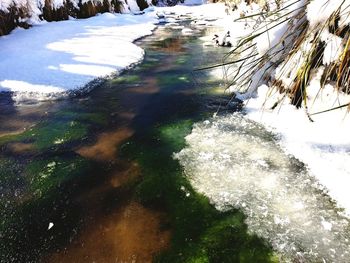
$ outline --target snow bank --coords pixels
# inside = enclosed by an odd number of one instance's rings
[[[263,124],[269,129],[281,135],[280,143],[284,150],[307,164],[310,173],[316,177],[328,190],[331,197],[337,201],[339,206],[346,209],[346,213],[350,216],[350,194],[348,188],[350,184],[350,138],[348,134],[350,127],[350,120],[346,108],[339,109],[310,117],[315,121],[310,121],[305,111],[311,114],[345,104],[350,103],[350,96],[340,92],[335,87],[335,83],[330,78],[329,69],[341,64],[340,57],[344,56],[345,45],[347,41],[339,32],[349,23],[350,9],[350,1],[313,0],[309,1],[279,1],[281,11],[276,13],[275,1],[267,1],[270,5],[270,14],[256,4],[246,5],[243,0],[231,14],[232,18],[239,18],[239,22],[229,23],[228,28],[236,29],[238,42],[243,37],[263,33],[236,51],[231,60],[252,56],[245,61],[229,68],[231,76],[240,76],[231,87],[231,91],[236,91],[237,97],[246,100],[246,117]],[[300,72],[305,69],[305,65],[313,64],[309,61],[313,54],[318,55],[319,63],[307,72],[306,95],[305,100],[307,108],[303,102],[299,110],[290,104],[288,90],[292,89],[297,79],[301,79]],[[338,35],[324,24],[335,14],[339,16],[338,27]],[[320,52],[316,50],[318,42],[324,44],[324,48]],[[248,17],[263,11],[265,17],[258,16]],[[237,91],[247,91],[244,95]],[[236,75],[238,68],[241,72]],[[320,80],[325,77],[325,82]],[[263,31],[270,28],[267,32]],[[241,18],[245,16],[250,18]]]
[[[78,18],[86,18],[94,16],[99,13],[111,12],[114,13],[138,13],[142,10],[152,5],[145,0],[129,0],[126,4],[125,0],[118,1],[114,0],[2,0],[0,3],[0,17],[2,21],[0,24],[0,35],[6,35],[18,26],[26,28],[30,25],[40,24],[44,21],[58,21],[67,20],[71,17]]]
[[[255,99],[250,99],[246,106],[247,113],[246,117],[263,124],[269,129],[281,135],[281,139],[280,144],[287,152],[293,155],[307,165],[311,172],[319,181],[323,185],[328,189],[330,196],[336,200],[339,206],[345,208],[348,215],[350,215],[350,194],[349,190],[350,180],[350,138],[348,133],[350,129],[350,117],[345,109],[340,109],[317,115],[311,116],[314,122],[310,121],[305,113],[302,109],[298,110],[293,106],[287,100],[275,110],[270,110],[269,107],[274,104],[276,97],[270,95],[269,99],[265,99],[270,91],[266,86],[259,87],[259,96]],[[350,96],[336,94],[331,86],[327,86],[318,96],[320,96],[308,110],[312,113],[327,109],[339,103],[346,103],[350,102]],[[311,83],[315,97],[319,88],[317,86],[319,82],[316,81]],[[310,100],[312,96],[310,92]]]
[[[165,16],[165,21],[173,19],[178,22],[185,17],[204,21],[208,23],[222,14],[224,8],[222,4],[214,5],[198,6],[182,6],[158,8],[148,8],[143,15],[105,13],[88,19],[62,21],[38,24],[27,30],[17,29],[9,35],[0,37],[0,92],[11,92],[14,101],[31,100],[42,100],[62,98],[78,92],[88,91],[92,87],[87,84],[98,78],[118,73],[134,64],[139,62],[144,57],[144,51],[132,42],[143,36],[151,34],[159,21],[158,18]]]
[[[154,13],[149,12],[142,16],[114,14],[107,13],[88,19],[46,23],[35,26],[28,30],[18,29],[9,35],[0,38],[0,92],[13,92],[16,101],[29,98],[43,100],[66,96],[74,90],[83,88],[89,82],[97,78],[120,72],[131,65],[140,61],[143,57],[144,51],[131,42],[140,37],[151,34],[157,20]]]

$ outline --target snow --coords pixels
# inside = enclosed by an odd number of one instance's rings
[[[350,128],[350,120],[346,109],[340,109],[317,115],[311,116],[314,122],[310,121],[303,110],[299,110],[289,104],[289,100],[285,100],[281,106],[274,110],[268,110],[269,106],[274,102],[273,98],[266,100],[269,91],[266,86],[259,87],[259,94],[257,98],[249,100],[246,107],[247,114],[246,117],[263,124],[272,131],[281,135],[281,139],[280,144],[286,151],[305,163],[306,163],[311,172],[319,181],[323,185],[328,189],[330,196],[336,200],[339,206],[345,208],[348,215],[350,215],[350,196],[348,188],[350,184],[350,139],[348,135]],[[350,96],[337,94],[329,84],[318,96],[321,97],[312,104],[312,103],[319,89],[319,81],[314,81],[309,88],[310,92],[309,97],[309,113],[318,112],[339,105],[350,102]],[[265,109],[261,108],[265,103]]]
[[[129,7],[129,9],[132,13],[136,13],[140,11],[140,9],[135,0],[129,0],[127,1],[126,1]]]
[[[54,225],[54,223],[50,222],[49,221],[48,229],[46,230],[50,230]]]
[[[73,90],[82,88],[88,83],[96,78],[118,73],[131,65],[140,61],[143,57],[144,51],[131,42],[140,37],[151,34],[157,21],[152,11],[142,16],[136,16],[129,14],[113,14],[107,13],[84,20],[73,20],[40,24],[28,30],[17,29],[11,34],[0,39],[0,85],[0,91],[14,92],[15,100],[22,100],[21,93],[31,92],[34,99],[42,100],[66,95]]]
[[[207,22],[221,16],[224,11],[223,4],[215,5],[208,5],[200,6],[182,6],[158,8],[152,7],[146,9],[143,15],[105,13],[88,19],[72,19],[67,21],[53,22],[42,22],[27,30],[19,29],[14,30],[11,35],[0,37],[0,92],[11,92],[14,100],[18,102],[25,100],[44,100],[62,98],[78,92],[87,92],[91,87],[88,83],[99,78],[118,74],[132,65],[141,61],[145,51],[133,43],[136,39],[151,34],[159,20],[158,19],[160,13],[166,13],[167,19],[181,20],[181,17],[187,16]],[[133,1],[136,5],[136,1],[128,0],[129,7]],[[135,7],[131,7],[131,11],[140,10]],[[184,30],[184,34],[190,34],[190,30]]]
[[[310,24],[311,27],[315,27],[317,25],[321,23],[324,23],[329,19],[332,14],[338,10],[340,6],[345,5],[349,5],[348,1],[340,0],[311,0],[307,7],[307,19],[309,20]]]
[[[206,3],[208,1],[204,0],[185,0],[184,3],[184,5],[188,6],[195,5],[201,5]]]
[[[348,262],[350,252],[349,231],[349,220],[339,213],[322,186],[299,161],[285,153],[278,145],[278,137],[260,125],[240,113],[235,113],[224,116],[217,116],[203,122],[196,123],[190,135],[186,137],[187,146],[174,156],[184,168],[185,173],[195,190],[207,196],[217,209],[224,211],[234,208],[238,209],[244,213],[246,217],[245,222],[250,232],[268,241],[283,259],[281,262],[335,262],[344,263]]]
[[[291,105],[289,99],[272,87],[272,83],[265,80],[269,75],[281,82],[285,88],[291,87],[299,71],[306,59],[312,47],[315,35],[313,31],[316,26],[320,31],[320,39],[325,45],[322,64],[310,72],[311,80],[307,90],[307,104],[309,113],[314,113],[345,104],[350,103],[350,96],[337,92],[332,82],[326,83],[325,87],[321,89],[321,77],[326,66],[333,62],[337,62],[344,49],[344,40],[328,31],[328,28],[323,26],[325,21],[336,11],[340,10],[341,23],[345,24],[349,22],[350,1],[313,0],[309,2],[301,1],[297,2],[289,1],[281,2],[285,6],[295,3],[282,12],[287,13],[292,12],[297,13],[296,9],[306,7],[306,18],[310,24],[309,33],[297,50],[290,55],[287,60],[273,64],[284,57],[280,55],[270,57],[269,60],[253,71],[249,71],[246,75],[251,81],[251,85],[245,94],[237,93],[237,97],[245,101],[245,117],[262,124],[271,131],[280,135],[279,143],[286,153],[291,154],[306,164],[311,175],[315,177],[327,190],[329,194],[337,203],[339,207],[345,208],[345,213],[350,217],[350,194],[348,190],[350,183],[350,138],[348,134],[350,127],[350,119],[346,107],[310,117],[315,121],[311,122],[305,112],[306,108],[297,109]],[[257,38],[252,42],[256,45],[257,55],[247,62],[266,55],[274,45],[277,51],[287,26],[291,26],[296,21],[290,20],[288,24],[284,23]],[[227,28],[236,28],[237,36],[251,35],[256,24],[263,28],[265,24],[256,18],[227,24]],[[243,13],[247,15],[259,13],[255,5],[249,6],[240,3],[237,10],[230,15],[236,17]],[[228,74],[234,74],[238,66],[227,69]],[[238,55],[238,58],[254,53],[250,50]],[[222,73],[216,71],[217,76],[222,78]],[[278,102],[278,106],[274,110],[270,109]],[[288,52],[288,48],[282,48],[283,52]],[[231,92],[238,87],[231,86]],[[287,41],[294,41],[290,37]],[[287,42],[282,44],[287,46]]]
[[[324,30],[326,31],[322,32],[321,39],[326,43],[323,58],[323,63],[324,65],[328,65],[333,62],[337,61],[343,51],[342,38],[328,32],[328,30]]]

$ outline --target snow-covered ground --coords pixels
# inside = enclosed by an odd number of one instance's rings
[[[283,96],[269,86],[262,84],[257,86],[257,93],[238,95],[245,100],[245,117],[262,124],[268,129],[279,135],[279,143],[286,153],[291,154],[306,164],[310,174],[316,178],[326,189],[331,197],[336,200],[339,207],[345,208],[345,214],[350,215],[350,193],[348,189],[350,182],[350,137],[348,133],[350,129],[350,117],[346,107],[316,115],[310,115],[314,122],[310,121],[303,108],[297,109],[290,104],[290,100],[286,97],[282,100]],[[312,72],[311,80],[307,88],[308,111],[310,114],[315,113],[345,104],[350,102],[350,95],[341,94],[329,84],[320,90],[320,80],[324,67],[322,66]],[[259,13],[260,7],[254,4],[247,6],[243,2],[236,12],[225,18],[226,29],[222,32],[221,37],[225,35],[227,31],[231,31],[231,40],[234,44],[241,37],[251,32],[252,27],[249,23],[254,25],[255,21],[243,21],[233,22],[232,18],[239,18],[243,12],[247,15]],[[324,0],[313,1],[308,10],[318,11],[308,14],[313,25],[317,19],[325,19],[324,16],[318,16],[319,10],[310,8],[317,4],[324,7]],[[269,42],[262,39],[267,37],[263,35],[256,40],[259,53],[267,51]],[[282,33],[275,33],[282,28],[276,27],[268,36],[272,44],[275,38],[281,37]],[[222,69],[215,69],[212,73],[220,78],[224,77]],[[225,74],[235,74],[235,67],[231,68]],[[259,74],[252,74],[249,79],[257,79],[256,75],[260,78]],[[280,102],[275,109],[271,109],[278,100]],[[343,2],[349,4],[350,0]],[[333,52],[335,57],[338,52]],[[299,5],[301,3],[291,2]]]
[[[132,43],[135,39],[151,34],[157,20],[151,11],[142,16],[127,14],[113,14],[107,13],[87,19],[62,21],[58,22],[44,23],[34,26],[28,30],[17,29],[7,36],[0,37],[0,92],[13,92],[13,100],[34,99],[40,100],[67,96],[71,91],[82,88],[91,81],[97,78],[117,73],[143,58],[144,51]]]
[[[91,81],[101,77],[118,74],[123,70],[142,60],[145,51],[132,42],[139,38],[151,34],[159,20],[165,12],[165,21],[168,15],[173,17],[186,14],[195,18],[208,18],[219,17],[223,11],[223,5],[182,6],[158,8],[152,7],[146,9],[143,15],[105,13],[88,19],[72,19],[67,21],[40,23],[27,30],[17,29],[7,36],[0,37],[0,92],[11,92],[14,101],[33,100],[42,100],[62,98],[76,92],[87,92],[91,87]],[[187,3],[191,5],[198,2],[191,1]]]
[[[273,83],[264,83],[261,72],[269,72],[268,67],[274,68],[267,61],[260,70],[249,72],[252,83],[246,94],[237,96],[245,100],[245,106],[246,117],[263,124],[269,129],[281,135],[280,144],[286,151],[307,164],[310,173],[314,176],[328,189],[330,196],[336,200],[339,206],[346,209],[346,213],[350,216],[350,193],[348,189],[350,182],[350,137],[347,133],[350,129],[350,117],[346,107],[316,115],[311,115],[313,122],[309,120],[304,107],[297,109],[290,104],[290,99],[273,88]],[[322,33],[328,37],[320,37],[325,44],[325,50],[322,63],[317,69],[313,69],[310,73],[310,81],[307,86],[307,111],[311,114],[333,108],[350,102],[350,96],[337,91],[331,81],[321,89],[321,76],[330,61],[336,61],[339,57],[339,50],[344,49],[342,41],[333,42],[334,37],[340,39],[326,30]],[[285,1],[286,8],[284,11],[290,16],[294,15],[296,11],[306,6],[307,18],[310,24],[310,33],[318,25],[323,29],[322,25],[334,11],[341,8],[342,24],[349,23],[350,0],[340,1],[314,0],[309,3],[304,1]],[[254,41],[259,55],[265,56],[274,48],[278,49],[282,42],[281,38],[288,32],[291,20],[278,25],[260,36]],[[294,80],[304,58],[301,54],[308,54],[302,47],[300,52],[293,55],[286,63],[282,63],[275,71],[271,70],[272,77],[280,81],[288,88]],[[255,35],[256,24],[261,26],[259,19],[251,20],[247,19],[239,22],[228,22],[226,30],[236,32],[233,37],[240,37],[249,34],[253,29]],[[260,7],[256,5],[246,6],[243,2],[231,16],[237,18],[243,13],[247,15],[259,13]],[[281,55],[275,55],[269,59],[273,62],[277,61]],[[307,39],[305,40],[306,50],[309,48]],[[272,110],[277,101],[279,106]],[[251,60],[257,59],[254,55]]]
[[[306,164],[310,170],[310,173],[316,177],[329,191],[330,196],[336,200],[339,206],[345,208],[348,215],[350,215],[350,194],[349,190],[350,180],[350,139],[349,135],[350,127],[350,118],[346,108],[336,110],[312,116],[313,122],[309,120],[303,109],[298,110],[287,101],[275,110],[271,110],[263,107],[267,97],[267,87],[262,85],[259,89],[259,94],[257,98],[248,100],[246,107],[246,117],[263,124],[269,129],[281,135],[281,139],[280,144],[285,150]],[[309,108],[310,113],[327,109],[341,101],[348,103],[350,100],[350,96],[340,95],[335,92],[334,89],[329,87],[322,92],[322,100],[316,101],[314,105]]]
[[[0,91],[7,91],[14,92],[13,96],[14,100],[33,99],[44,99],[55,98],[68,95],[70,91],[82,88],[91,81],[97,78],[117,73],[143,58],[144,51],[132,43],[136,39],[152,33],[157,21],[152,12],[141,16],[136,16],[128,14],[114,14],[106,13],[89,19],[46,23],[35,26],[28,30],[18,29],[9,35],[0,38]]]

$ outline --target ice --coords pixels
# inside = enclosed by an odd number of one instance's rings
[[[48,226],[48,230],[50,230],[54,225],[51,221]]]
[[[298,158],[308,166],[309,171],[327,190],[330,196],[344,209],[346,214],[350,216],[350,195],[347,187],[350,183],[350,140],[348,134],[350,124],[347,105],[350,100],[350,96],[339,91],[347,87],[336,87],[334,79],[330,78],[324,81],[325,71],[337,63],[344,54],[344,49],[347,39],[335,34],[330,27],[324,26],[334,13],[339,13],[339,30],[343,30],[349,22],[350,12],[350,0],[332,1],[328,0],[296,1],[278,1],[283,9],[274,14],[274,1],[266,1],[270,6],[270,13],[248,19],[242,19],[237,22],[231,22],[231,27],[236,28],[241,36],[248,36],[281,23],[250,42],[255,47],[243,52],[237,51],[235,57],[229,58],[233,60],[253,55],[244,63],[230,66],[225,69],[228,76],[233,76],[237,73],[235,69],[240,69],[241,77],[234,82],[229,90],[236,93],[236,97],[244,101],[246,117],[262,124],[268,129],[278,133],[281,137],[279,143],[284,151]],[[295,86],[296,80],[308,63],[317,42],[325,47],[320,54],[319,65],[313,66],[308,75],[309,80],[305,92],[306,96],[299,110],[291,104],[288,90]],[[259,6],[246,4],[242,2],[231,15],[239,18],[239,14],[248,15],[257,14],[267,11]],[[263,62],[253,67],[249,64],[260,57],[264,57]],[[306,34],[298,37],[301,24],[308,25],[305,29]],[[337,107],[341,108],[317,115],[312,114]],[[283,19],[288,17],[292,18],[286,24]],[[218,69],[216,73],[220,77],[224,76]],[[306,113],[311,114],[312,123]],[[285,32],[291,35],[286,39]],[[297,48],[292,47],[298,42]],[[242,83],[242,79],[249,80]]]
[[[260,125],[238,113],[233,115],[217,117],[194,125],[192,133],[186,137],[187,147],[175,155],[184,169],[186,175],[196,190],[209,197],[210,201],[220,210],[225,211],[233,208],[237,208],[244,212],[247,217],[246,221],[249,231],[267,240],[281,256],[283,262],[298,260],[298,262],[335,262],[347,262],[350,255],[349,230],[349,221],[347,217],[341,215],[340,210],[324,189],[303,164],[293,157],[286,154],[278,145],[279,137],[267,131]]]

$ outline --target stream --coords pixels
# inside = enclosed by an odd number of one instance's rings
[[[220,83],[204,73],[193,74],[194,68],[221,57],[226,51],[212,47],[204,47],[199,39],[205,32],[204,27],[194,28],[191,35],[182,35],[180,26],[176,29],[160,25],[154,34],[137,42],[147,52],[143,62],[120,76],[107,80],[88,94],[65,100],[16,105],[7,94],[2,94],[0,100],[1,113],[0,142],[0,208],[1,214],[0,237],[0,262],[151,262],[154,256],[174,243],[179,243],[193,238],[192,230],[185,234],[179,231],[179,240],[171,242],[172,233],[179,223],[169,211],[173,206],[188,200],[181,189],[184,180],[177,163],[172,158],[172,152],[182,149],[185,135],[190,132],[192,123],[208,114],[204,101],[213,97],[209,91],[209,87],[218,87]],[[198,195],[192,205],[196,210],[209,206],[213,215],[222,216]],[[158,203],[168,191],[174,191],[174,197],[169,193],[167,203]],[[184,215],[179,219],[184,220],[194,219],[194,215]],[[164,180],[173,185],[158,185]],[[185,208],[174,209],[178,214]],[[163,176],[153,177],[163,171]],[[173,168],[178,172],[173,176]],[[157,170],[149,175],[151,169]],[[204,226],[196,232],[205,230]],[[176,181],[168,180],[168,176]]]
[[[195,26],[191,34],[183,35],[181,25],[174,28],[162,24],[152,35],[136,42],[147,52],[144,61],[120,76],[106,80],[88,94],[65,100],[17,105],[5,94],[0,95],[0,217],[0,262],[348,262],[350,248],[349,239],[349,221],[314,178],[308,175],[307,167],[291,156],[286,155],[278,144],[278,137],[257,124],[244,118],[244,112],[234,113],[235,109],[222,107],[222,111],[213,119],[212,115],[229,100],[218,91],[222,82],[204,71],[194,72],[194,68],[216,61],[227,52],[227,48],[204,47],[200,37],[215,29]],[[183,26],[191,26],[188,20]]]

